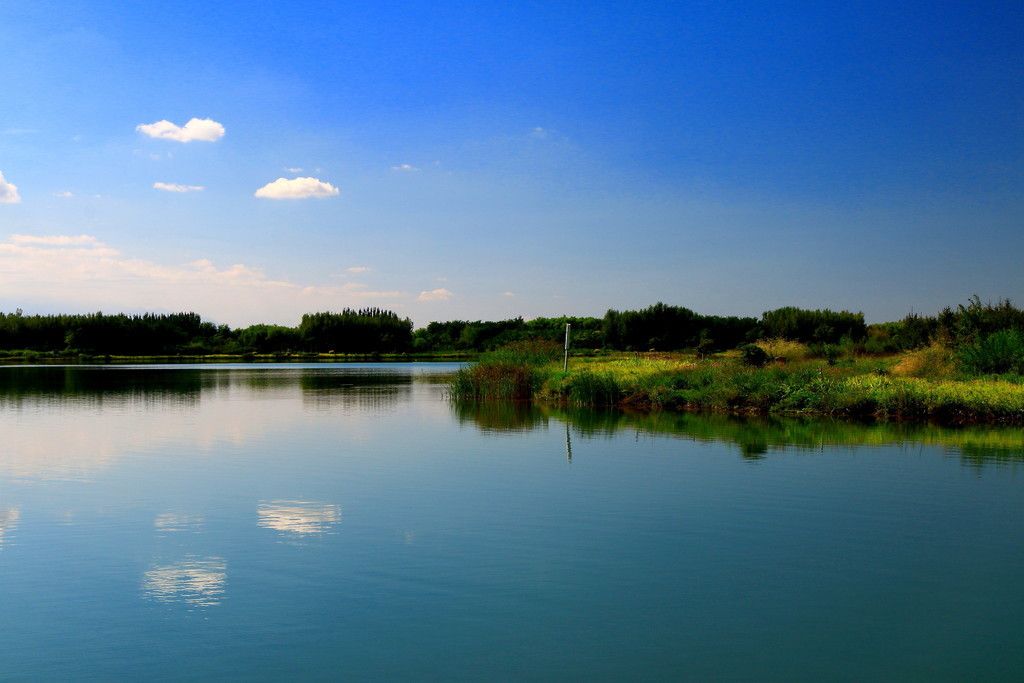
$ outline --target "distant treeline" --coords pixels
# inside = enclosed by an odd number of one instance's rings
[[[1007,301],[983,304],[976,296],[965,305],[945,308],[934,316],[911,314],[900,321],[867,325],[862,313],[785,307],[764,313],[760,318],[704,315],[686,308],[659,303],[641,310],[610,310],[602,317],[517,318],[499,321],[463,321],[435,322],[414,331],[412,321],[387,310],[374,308],[305,314],[297,327],[259,324],[237,329],[204,321],[195,313],[128,315],[124,314],[48,315],[0,314],[0,350],[99,355],[166,355],[320,353],[366,354],[419,352],[488,351],[518,341],[538,339],[561,341],[567,322],[572,325],[573,348],[633,351],[698,349],[702,352],[731,349],[759,339],[782,338],[821,347],[840,346],[857,353],[878,354],[916,349],[937,342],[956,347],[994,343],[998,352],[1013,356],[1018,343],[1024,346],[1024,312]]]
[[[339,313],[317,313],[304,315],[297,327],[260,324],[237,329],[202,321],[195,313],[129,315],[123,314],[47,315],[0,314],[0,349],[51,352],[74,352],[98,355],[190,355],[300,352],[371,353],[405,352],[412,348],[412,321],[389,311],[371,308],[357,311],[346,309]]]

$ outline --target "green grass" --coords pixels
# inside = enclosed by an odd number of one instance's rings
[[[499,361],[485,359],[459,373],[452,385],[452,396],[458,400],[533,400],[543,404],[571,407],[628,408],[649,411],[695,411],[753,415],[827,416],[963,424],[974,422],[1024,424],[1024,387],[1017,378],[923,378],[892,375],[900,357],[842,359],[833,366],[823,359],[808,359],[797,362],[774,362],[760,369],[743,365],[736,353],[725,353],[704,361],[687,354],[638,355],[572,359],[568,373],[562,371],[559,363],[517,363],[506,357]]]

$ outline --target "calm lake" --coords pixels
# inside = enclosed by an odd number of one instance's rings
[[[758,422],[680,415],[637,416],[493,406],[457,408],[444,399],[444,375],[457,366],[438,364],[0,368],[0,679],[381,679],[1021,680],[1024,672],[1024,433],[1020,430],[863,426],[824,422]]]

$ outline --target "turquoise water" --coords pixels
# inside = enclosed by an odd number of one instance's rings
[[[491,407],[457,409],[444,400],[441,376],[455,366],[383,364],[129,368],[0,368],[0,679],[387,679],[1020,680],[1024,675],[1024,435],[1017,431],[858,427],[828,423],[759,423],[689,416],[649,417]]]

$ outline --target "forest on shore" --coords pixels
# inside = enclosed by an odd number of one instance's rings
[[[805,343],[811,354],[824,358],[893,354],[941,343],[958,351],[976,372],[1024,372],[1024,311],[1007,300],[985,304],[975,296],[965,304],[945,308],[934,315],[910,314],[898,321],[867,325],[862,313],[785,307],[765,312],[758,318],[700,314],[688,308],[660,303],[638,310],[608,310],[603,317],[516,318],[497,321],[437,321],[415,330],[411,320],[381,308],[305,314],[296,327],[262,324],[239,328],[213,324],[194,313],[25,315],[22,311],[0,314],[0,352],[7,356],[156,356],[354,354],[431,354],[488,352],[519,342],[540,340],[561,341],[567,323],[572,324],[572,346],[578,351],[693,351],[704,354],[740,348],[767,338]]]

